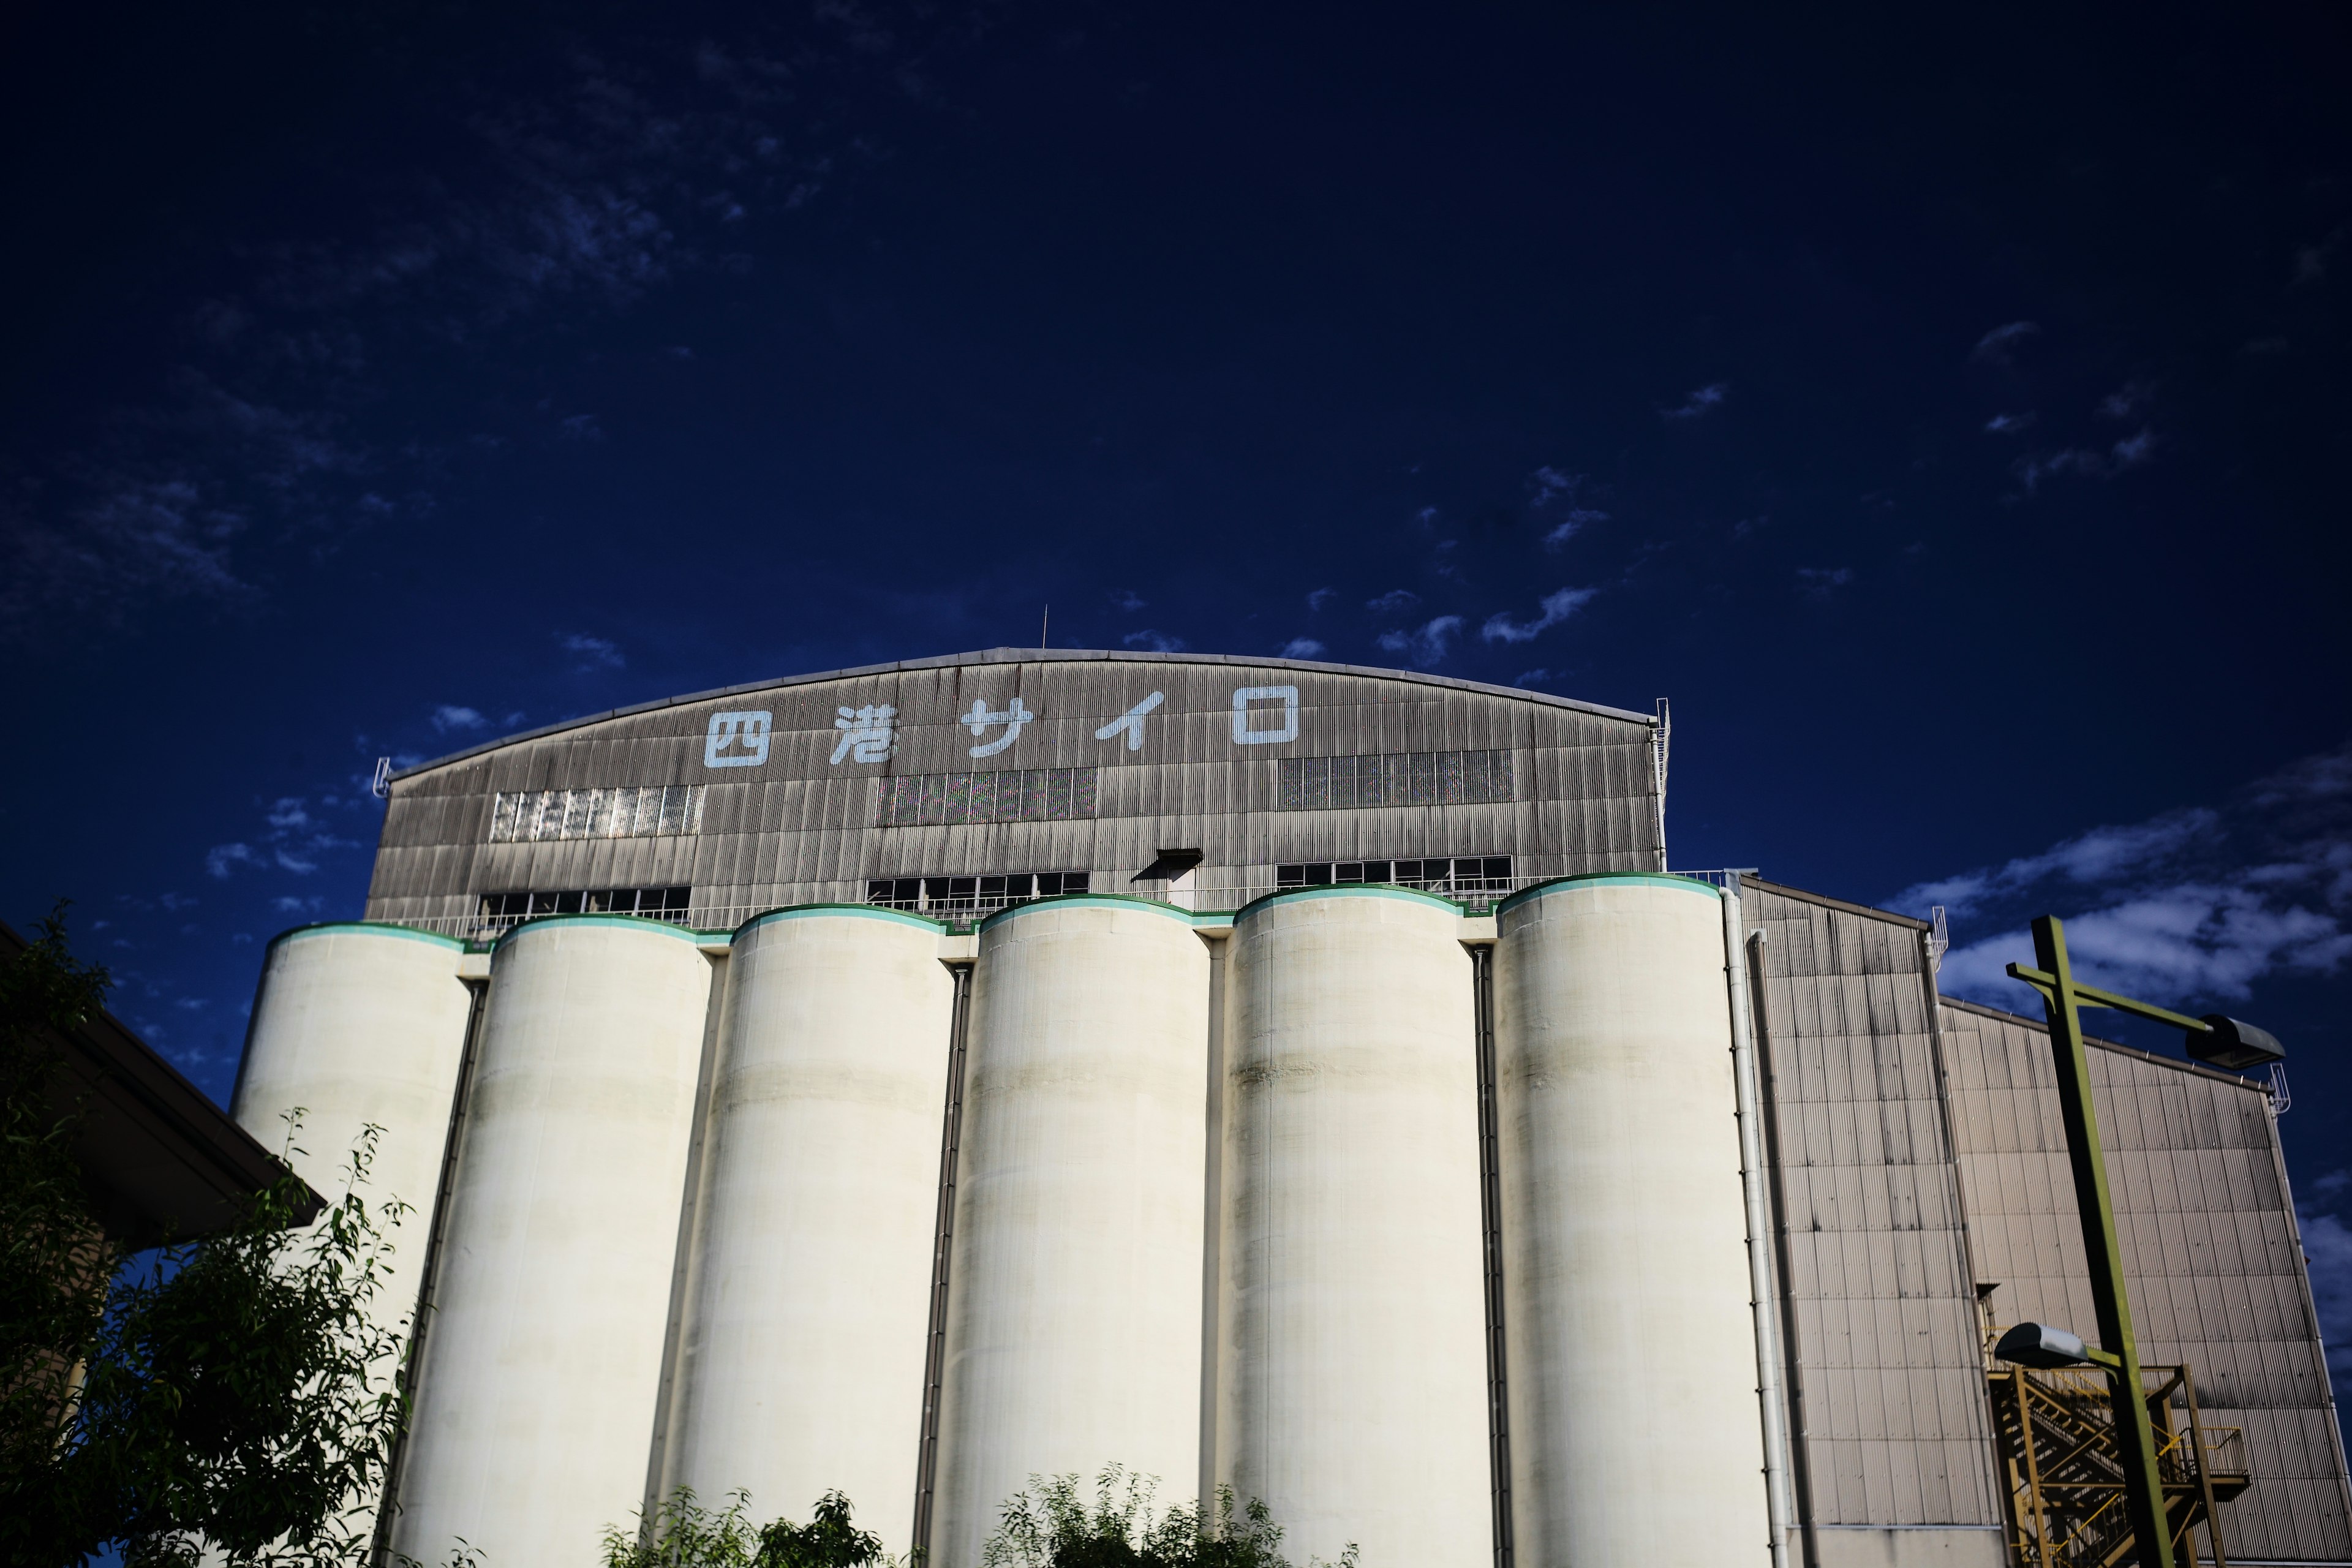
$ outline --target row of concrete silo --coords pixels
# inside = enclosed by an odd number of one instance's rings
[[[593,1562],[600,1531],[679,1484],[795,1516],[835,1486],[901,1552],[920,1520],[939,1568],[974,1568],[1005,1501],[1033,1476],[1124,1467],[1161,1479],[1163,1501],[1223,1484],[1269,1503],[1297,1561],[1360,1542],[1367,1564],[1477,1565],[1494,1561],[1486,1233],[1499,1231],[1512,1530],[1517,1564],[1716,1563],[1761,1557],[1769,1539],[1721,898],[1703,882],[1633,873],[1569,879],[1518,894],[1476,936],[1454,905],[1405,889],[1323,888],[1275,896],[1228,918],[1103,896],[1040,900],[990,919],[972,945],[910,915],[836,905],[778,910],[718,937],[624,917],[558,917],[520,926],[482,958],[393,927],[334,926],[290,933],[270,952],[236,1111],[251,1127],[301,1104],[315,1183],[362,1121],[386,1128],[374,1187],[410,1201],[392,1310],[433,1279],[390,1546],[430,1563],[462,1538],[496,1567]],[[1475,945],[1490,941],[1499,1214],[1483,1202]]]

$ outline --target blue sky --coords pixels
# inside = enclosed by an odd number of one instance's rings
[[[2067,915],[2088,971],[2174,1005],[2242,1012],[2287,1039],[2299,1105],[2285,1128],[2339,1337],[2352,1341],[2344,1005],[2352,944],[2352,721],[2347,721],[2347,364],[2352,212],[2341,17],[2126,10],[1806,20],[1692,10],[1570,20],[1525,13],[870,7],[828,0],[812,9],[410,6],[358,18],[264,5],[228,17],[47,5],[0,25],[9,310],[0,334],[0,631],[10,654],[0,912],[21,927],[67,894],[83,942],[117,971],[117,1008],[213,1093],[227,1093],[262,942],[289,923],[356,912],[379,819],[367,772],[585,710],[770,676],[1034,640],[1048,602],[1055,645],[1296,655],[1423,668],[1643,710],[1674,700],[1673,854],[1907,910],[1951,910],[1950,989],[2004,1005],[2030,914]]]

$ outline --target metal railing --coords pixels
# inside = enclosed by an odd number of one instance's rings
[[[865,882],[814,884],[796,903],[840,903],[894,909],[940,921],[955,931],[967,931],[1001,910],[1040,900],[1033,894],[919,895],[908,899],[869,899]],[[1141,898],[1198,913],[1229,913],[1261,897],[1309,886],[1354,886],[1361,883],[1278,884],[1271,876],[1172,888],[1164,882],[1113,884],[1091,891]],[[1486,878],[1448,878],[1392,883],[1450,900],[1471,914],[1486,914],[1518,890],[1559,879],[1557,874]],[[525,915],[473,913],[384,917],[382,922],[478,942],[491,942],[529,920],[551,918],[544,912]],[[773,900],[766,903],[695,904],[644,917],[700,931],[730,931],[755,916],[791,905]],[[1751,867],[1674,872],[1722,889],[1735,875],[1754,875]],[[554,914],[607,912],[584,908]]]

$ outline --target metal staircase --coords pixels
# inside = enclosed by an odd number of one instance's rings
[[[2017,1568],[2115,1568],[2144,1561],[2126,1516],[2109,1383],[2105,1373],[2003,1367],[1989,1374],[1999,1445],[2005,1470],[2011,1560]],[[2144,1367],[2145,1394],[2158,1455],[2167,1526],[2177,1563],[2228,1566],[2215,1505],[2240,1495],[2251,1484],[2242,1429],[2207,1426],[2201,1419],[2188,1366]],[[2210,1555],[2199,1554],[2194,1533],[2203,1525]]]

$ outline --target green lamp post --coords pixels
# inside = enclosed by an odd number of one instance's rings
[[[2130,1525],[2141,1544],[2141,1568],[2175,1568],[2152,1426],[2146,1402],[2079,1016],[2081,1007],[2109,1008],[2182,1029],[2193,1058],[2232,1069],[2279,1061],[2284,1053],[2274,1037],[2253,1026],[2217,1015],[2196,1018],[2081,984],[2073,977],[2061,921],[2045,915],[2032,921],[2038,969],[2010,963],[2006,973],[2042,993],[2049,1023],[2054,1068],[2093,1292],[2100,1347],[2084,1350],[2080,1359],[2103,1366],[2111,1380],[2116,1437]]]

